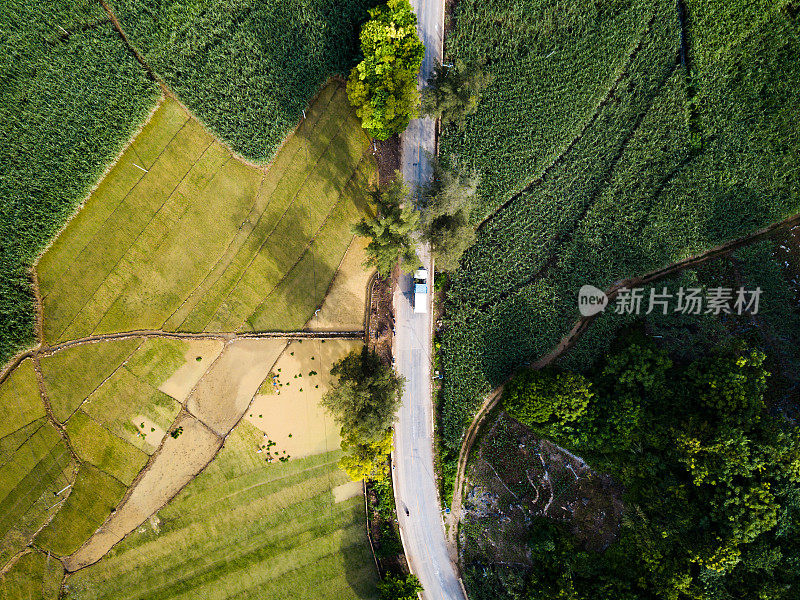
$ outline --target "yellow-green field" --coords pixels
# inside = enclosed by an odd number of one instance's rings
[[[331,84],[325,87],[296,132],[288,138],[269,169],[249,165],[234,157],[173,99],[167,98],[37,265],[44,305],[44,337],[50,343],[102,333],[157,328],[186,331],[287,330],[300,329],[318,307],[353,236],[349,228],[366,208],[363,187],[376,171],[368,140],[351,110],[341,85]]]
[[[341,340],[292,342],[282,339],[231,339],[230,333],[308,329],[360,331],[369,274],[362,271],[363,244],[354,243],[351,227],[368,209],[365,187],[375,178],[375,163],[368,143],[339,83],[326,85],[300,125],[267,168],[246,164],[210,135],[176,100],[167,97],[36,265],[43,302],[43,345],[18,365],[0,385],[0,598],[276,598],[341,599],[374,597],[377,576],[365,533],[363,496],[337,467],[339,432],[317,403],[327,387],[330,365],[360,341]],[[214,333],[199,339],[167,339],[157,330]],[[97,339],[94,335],[137,331],[117,339]],[[269,370],[279,373],[274,396]],[[273,434],[279,447],[267,443]]]
[[[132,600],[185,598],[282,600],[293,598],[344,600],[373,597],[376,574],[365,533],[363,496],[336,502],[333,490],[348,479],[335,465],[341,452],[336,451],[282,463],[267,463],[259,450],[264,435],[245,420],[233,431],[216,460],[151,521],[131,534],[98,563],[68,577],[66,598],[83,600],[124,598]]]

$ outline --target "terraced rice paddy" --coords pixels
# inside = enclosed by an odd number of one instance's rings
[[[353,236],[349,228],[366,207],[362,189],[375,170],[367,139],[351,112],[343,90],[337,83],[325,87],[294,135],[289,137],[269,168],[257,168],[236,158],[173,99],[166,100],[41,260],[38,267],[44,306],[44,337],[50,343],[108,332],[162,328],[172,331],[287,330],[300,329],[318,307]]]

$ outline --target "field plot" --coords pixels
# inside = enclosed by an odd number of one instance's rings
[[[45,408],[41,399],[32,360],[28,359],[20,364],[0,387],[0,440],[5,440],[21,430],[27,425],[46,415]]]
[[[630,53],[641,37],[653,10],[651,2],[618,2],[613,8],[596,3],[531,0],[464,0],[457,3],[454,13],[454,27],[446,43],[447,63],[459,57],[467,63],[486,57],[493,82],[485,93],[478,112],[468,119],[468,125],[461,131],[444,132],[439,153],[456,155],[482,172],[482,183],[479,189],[481,204],[475,211],[475,218],[483,218],[523,187],[566,149],[595,111],[615,79],[625,67]]]
[[[331,417],[319,404],[331,381],[330,370],[333,364],[354,349],[362,347],[360,341],[329,340],[324,343],[318,340],[306,340],[301,343],[297,341],[290,344],[272,369],[271,376],[262,386],[245,418],[264,433],[262,449],[268,460],[296,459],[337,449],[340,443],[339,429]]]
[[[105,598],[160,599],[199,597],[211,600],[235,597],[245,599],[284,600],[289,589],[293,598],[315,600],[373,598],[376,575],[364,529],[363,498],[357,497],[336,503],[332,490],[348,479],[336,466],[339,451],[269,465],[259,451],[264,435],[244,420],[226,440],[225,446],[213,463],[178,495],[173,502],[113,549],[101,562],[71,575],[66,584],[66,598],[86,600]]]
[[[475,245],[465,254],[448,293],[443,350],[444,377],[442,415],[445,442],[455,450],[481,396],[522,365],[550,352],[578,319],[577,294],[584,283],[604,289],[616,281],[652,271],[782,219],[799,211],[800,181],[797,177],[800,135],[792,123],[800,112],[800,100],[794,90],[800,82],[800,61],[796,60],[800,34],[799,22],[775,3],[690,2],[686,34],[691,44],[687,65],[681,63],[681,25],[674,2],[659,0],[654,3],[631,0],[619,4],[623,7],[645,7],[652,18],[638,19],[621,68],[590,116],[573,137],[565,127],[563,151],[557,161],[534,171],[519,194],[511,187],[502,192],[503,207],[481,226]],[[457,8],[466,23],[478,28],[490,17],[468,2]],[[562,73],[549,65],[538,72],[545,81],[557,82]],[[616,53],[608,59],[598,58],[601,72],[617,69]],[[453,151],[468,150],[459,146],[460,133],[450,132],[451,141],[442,144]],[[601,10],[597,5],[567,3],[575,13]],[[550,126],[532,118],[527,131],[531,136]],[[499,55],[490,67],[502,73],[510,57]],[[485,130],[474,151],[497,142]],[[550,12],[563,4],[544,0],[531,3]],[[589,49],[571,58],[588,64],[596,60]],[[696,36],[695,13],[702,23],[721,18]],[[474,118],[496,110],[491,97]],[[511,100],[501,108],[514,114],[522,104]],[[501,161],[482,164],[492,185],[491,167]],[[558,123],[567,126],[572,120],[558,117]],[[553,24],[571,28],[568,20]]]
[[[187,399],[186,407],[190,414],[182,413],[175,422],[167,425],[173,434],[164,438],[163,431],[156,424],[152,427],[164,441],[128,495],[102,527],[87,543],[64,561],[69,572],[87,566],[101,559],[109,549],[131,531],[138,527],[169,501],[188,483],[212,461],[227,435],[239,421],[286,344],[285,340],[263,340],[247,339],[230,342],[216,361],[211,364]],[[158,354],[147,351],[141,364],[153,365]],[[181,356],[172,347],[172,356]]]
[[[156,102],[160,92],[120,39],[99,2],[92,0],[55,0],[44,3],[28,0],[5,1],[0,16],[0,29],[5,33],[0,41],[0,69],[4,72],[0,89],[0,162],[4,167],[0,186],[0,254],[4,257],[0,266],[0,364],[22,347],[33,344],[34,305],[28,268],[77,207]]]
[[[259,169],[237,160],[176,102],[168,98],[107,177],[114,185],[100,186],[38,264],[45,311],[45,338],[51,342],[107,332],[164,328],[172,330],[300,329],[321,301],[352,237],[349,228],[365,207],[362,185],[373,177],[374,165],[366,137],[350,109],[342,87],[332,83],[323,90],[296,133],[289,137],[269,169]]]
[[[74,484],[63,506],[48,525],[37,535],[36,541],[40,547],[59,556],[65,556],[77,549],[103,522],[112,512],[122,497],[126,489],[125,485],[102,471],[90,465],[85,464],[80,467]]]
[[[0,569],[13,556],[28,544],[31,537],[57,509],[55,493],[70,484],[74,467],[68,448],[55,428],[48,422],[37,385],[32,361],[28,359],[22,363],[0,387],[0,406],[3,410],[0,443]]]
[[[85,344],[63,350],[51,356],[40,358],[41,368],[55,418],[64,423],[78,409],[80,405],[108,379],[136,350],[142,343],[141,338],[90,344]]]
[[[0,600],[58,600],[64,570],[61,563],[57,560],[34,551],[27,553],[20,557],[10,570],[0,578]]]
[[[346,253],[332,282],[330,288],[320,309],[305,326],[309,329],[319,331],[331,330],[336,331],[355,330],[361,330],[365,327],[364,316],[368,283],[374,270],[365,268],[367,239],[357,236],[352,242]]]

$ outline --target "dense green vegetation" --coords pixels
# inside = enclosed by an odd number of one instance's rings
[[[375,189],[372,193],[372,199],[376,207],[376,215],[368,218],[364,217],[353,228],[353,232],[370,240],[366,248],[367,260],[364,266],[368,268],[375,268],[381,276],[388,277],[399,262],[404,269],[413,269],[417,261],[415,246],[412,236],[420,223],[420,214],[414,208],[410,201],[409,190],[398,173],[393,181],[383,189]]]
[[[380,600],[417,600],[419,593],[424,590],[417,577],[409,574],[404,577],[397,577],[389,576],[382,581],[378,585],[379,596]]]
[[[451,66],[436,65],[426,87],[422,92],[421,111],[428,116],[439,119],[441,127],[446,128],[454,124],[460,131],[464,129],[467,117],[475,113],[480,99],[486,88],[492,81],[491,75],[485,70],[485,59],[468,64],[458,57]]]
[[[300,119],[302,111],[330,75],[345,75],[356,61],[358,26],[367,19],[367,9],[377,4],[377,0],[272,0],[257,3],[240,0],[215,0],[200,3],[187,0],[112,0],[111,4],[132,44],[141,52],[146,61],[201,121],[239,153],[252,160],[263,161],[271,159],[284,138]]]
[[[586,411],[569,423],[534,424],[534,431],[583,456],[598,471],[607,472],[622,485],[625,508],[616,540],[601,551],[586,548],[575,536],[572,524],[539,517],[532,519],[528,533],[532,559],[531,569],[472,564],[465,577],[473,599],[504,598],[548,599],[558,597],[590,599],[694,599],[699,598],[790,599],[798,594],[798,516],[800,509],[800,438],[794,426],[782,417],[771,417],[765,402],[768,377],[762,352],[739,346],[737,350],[703,356],[693,361],[678,361],[643,339],[632,339],[589,375],[593,394]],[[524,372],[516,381],[529,412],[536,413],[544,398],[538,395],[544,381],[552,382],[560,375],[552,372],[534,380]]]
[[[435,162],[432,182],[425,187],[421,199],[421,209],[420,230],[422,240],[430,244],[431,251],[435,259],[436,268],[442,271],[451,271],[457,268],[464,252],[475,242],[475,229],[469,218],[475,204],[475,196],[480,180],[478,173],[468,171],[455,158],[447,166]]]
[[[419,39],[416,27],[417,17],[408,0],[388,0],[386,4],[369,10],[370,20],[363,26],[360,36],[361,50],[365,58],[350,73],[347,86],[348,97],[362,121],[362,126],[372,137],[383,140],[400,133],[408,126],[410,120],[418,116],[420,97],[417,87],[417,76],[425,51],[424,43]]]
[[[396,375],[391,367],[382,364],[379,356],[365,346],[360,350],[354,350],[333,365],[330,374],[339,378],[323,397],[321,403],[332,415],[341,428],[342,448],[345,453],[339,464],[355,482],[364,479],[383,480],[386,476],[386,456],[392,451],[392,426],[400,404],[404,381]]]
[[[688,38],[691,42],[688,71],[678,59],[682,31],[674,1],[561,2],[520,0],[509,2],[458,2],[449,56],[466,58],[485,55],[495,79],[464,131],[446,130],[441,147],[445,154],[454,152],[482,173],[480,218],[504,202],[504,207],[480,227],[475,245],[463,256],[448,293],[442,352],[444,371],[442,418],[444,442],[454,450],[482,394],[502,381],[518,367],[554,348],[578,317],[575,295],[584,283],[604,288],[618,280],[650,271],[798,211],[800,135],[793,124],[800,112],[800,97],[794,92],[800,82],[800,23],[777,3],[725,3],[700,0],[688,3]]]
[[[158,90],[126,48],[98,3],[92,0],[40,2],[15,0],[4,3],[0,16],[0,160],[3,175],[0,179],[0,363],[4,363],[14,352],[33,342],[33,300],[29,270],[34,260],[75,209],[157,100]]]

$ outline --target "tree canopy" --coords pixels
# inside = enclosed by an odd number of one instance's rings
[[[467,116],[475,113],[482,94],[491,82],[493,77],[485,70],[485,60],[475,61],[467,63],[460,59],[456,59],[452,65],[447,66],[437,65],[422,94],[421,108],[424,113],[435,118],[439,118],[443,127],[453,124],[462,130],[465,125]]]
[[[410,574],[402,578],[400,577],[388,576],[378,584],[379,596],[380,600],[417,600],[419,592],[424,590],[416,576]]]
[[[445,271],[451,271],[457,268],[462,255],[473,244],[475,237],[475,230],[470,221],[470,216],[475,204],[475,195],[481,178],[475,171],[469,171],[454,158],[446,167],[435,160],[433,181],[424,189],[420,225],[423,240],[429,243],[439,269]]]
[[[370,242],[366,248],[367,260],[364,266],[376,268],[381,276],[387,277],[398,262],[406,266],[413,266],[417,260],[412,236],[419,226],[420,214],[414,208],[409,196],[409,191],[398,172],[395,180],[382,190],[374,190],[371,194],[376,207],[376,216],[368,219],[364,218],[352,228],[356,234],[369,238]]]
[[[365,347],[361,350],[354,350],[332,366],[331,374],[339,378],[324,396],[321,402],[341,427],[342,448],[346,453],[338,465],[355,480],[366,479],[382,480],[385,476],[383,465],[385,456],[391,452],[391,430],[400,401],[404,384],[402,379],[398,378],[391,367],[382,364],[378,355]]]
[[[768,376],[763,352],[742,346],[689,362],[677,362],[650,342],[634,341],[608,358],[605,364],[587,376],[554,371],[524,371],[505,388],[504,405],[513,416],[585,458],[598,471],[608,473],[624,487],[625,512],[616,541],[601,553],[582,548],[569,525],[537,517],[530,524],[534,566],[523,571],[497,565],[488,570],[467,569],[476,600],[495,598],[667,599],[677,600],[739,598],[755,600],[795,599],[800,591],[800,541],[800,437],[793,423],[780,416],[770,416],[764,402]]]
[[[348,97],[362,121],[363,128],[377,139],[384,140],[403,131],[412,119],[418,116],[420,97],[417,87],[417,77],[425,52],[424,45],[418,36],[416,28],[416,15],[407,0],[388,0],[388,2],[369,11],[370,19],[362,28],[360,39],[361,48],[364,58],[351,72],[347,84]]]

